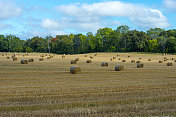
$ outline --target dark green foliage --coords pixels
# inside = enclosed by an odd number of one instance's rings
[[[61,54],[74,54],[79,53],[100,52],[154,52],[167,53],[165,52],[172,53],[176,53],[176,29],[166,31],[163,29],[158,28],[150,29],[146,32],[134,30],[130,30],[128,26],[124,25],[125,26],[120,26],[115,30],[112,29],[107,27],[99,29],[95,35],[94,36],[92,32],[88,32],[86,35],[80,34],[60,35],[56,35],[56,39],[50,36],[45,37],[47,38],[38,37],[34,37],[30,39],[26,40],[21,40],[17,37],[13,35],[0,35],[0,51],[2,52],[6,51],[7,52],[49,52]]]

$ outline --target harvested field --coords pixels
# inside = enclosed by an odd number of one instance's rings
[[[157,62],[164,59],[161,54],[148,54],[126,53],[98,53],[98,55],[94,57],[95,53],[71,55],[64,55],[66,56],[63,60],[62,55],[55,55],[55,57],[51,59],[46,59],[42,62],[38,61],[41,55],[36,53],[31,53],[27,56],[24,57],[20,55],[15,56],[19,59],[16,61],[12,61],[11,59],[7,59],[7,55],[1,56],[0,55],[0,116],[6,117],[7,116],[15,116],[19,117],[24,116],[76,116],[96,117],[109,116],[120,116],[124,117],[133,116],[176,116],[176,63],[169,59],[161,63]],[[70,68],[71,66],[70,61],[76,59],[78,56],[81,60],[75,65],[81,68],[81,74],[70,74]],[[138,58],[142,58],[140,61],[146,66],[141,69],[137,68],[135,63],[131,63],[131,60],[138,60]],[[20,63],[23,58],[28,59],[33,58],[37,61],[26,64]],[[108,58],[118,55],[122,58],[126,60],[126,62],[122,62],[117,59],[112,61]],[[122,65],[125,67],[124,71],[119,72],[114,70],[115,65]],[[87,64],[85,55],[94,56],[93,63]],[[102,62],[108,62],[108,67],[102,67],[100,66]],[[166,58],[176,58],[176,55],[171,55],[167,54]],[[172,66],[168,67],[167,62],[173,62]],[[13,53],[8,53],[9,57]],[[149,58],[153,61],[148,61]]]

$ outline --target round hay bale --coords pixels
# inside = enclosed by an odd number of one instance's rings
[[[132,57],[128,55],[128,58]]]
[[[117,59],[120,60],[122,60],[122,58]]]
[[[114,59],[116,59],[115,55],[113,58]]]
[[[117,56],[120,56],[118,53]]]
[[[24,59],[22,59],[21,62],[21,64],[28,64],[28,61]]]
[[[141,59],[143,58],[138,58]]]
[[[48,56],[46,53],[45,56]]]
[[[75,60],[71,60],[71,64],[76,64],[78,62]]]
[[[4,54],[1,55],[4,56]]]
[[[131,63],[135,63],[135,60],[131,60]]]
[[[39,61],[44,61],[44,58],[39,58]]]
[[[47,57],[47,59],[50,59],[52,57]]]
[[[175,61],[176,63],[176,60]]]
[[[126,62],[126,60],[122,60],[122,62]]]
[[[161,60],[159,60],[159,63],[163,63],[163,61]]]
[[[148,59],[148,61],[151,61],[151,59]]]
[[[25,55],[22,56],[25,57]]]
[[[144,64],[140,63],[138,63],[137,66],[137,68],[143,68],[144,66]]]
[[[27,61],[30,62],[34,62],[34,60],[35,59],[31,58]]]
[[[79,58],[76,58],[75,61],[79,61]]]
[[[172,66],[172,64],[173,63],[169,62],[168,61],[167,66]]]
[[[138,60],[137,62],[136,60],[136,63],[140,63],[142,62]]]
[[[88,55],[85,55],[85,57],[88,57]]]
[[[124,70],[124,66],[120,65],[116,65],[115,67],[115,71],[123,71]]]
[[[7,55],[7,59],[10,59],[9,55],[8,57]]]
[[[164,59],[167,59],[167,57],[164,57]]]
[[[112,58],[109,60],[112,61],[114,59]]]
[[[12,57],[13,61],[17,61],[17,57]]]
[[[92,59],[95,57],[91,56],[89,57]]]
[[[40,54],[40,57],[44,57],[46,56],[42,54],[41,56]]]
[[[76,74],[81,73],[81,69],[77,66],[72,66],[70,67],[70,71],[72,74]]]
[[[164,59],[164,61],[167,61],[169,59]]]
[[[108,63],[107,62],[103,62],[102,61],[101,66],[108,66]]]
[[[92,60],[87,60],[86,63],[92,63]]]
[[[65,58],[65,54],[61,56],[63,57],[61,58]]]

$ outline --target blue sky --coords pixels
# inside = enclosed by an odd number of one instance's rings
[[[26,39],[30,38],[34,36],[40,36],[44,37],[48,35],[52,35],[53,36],[61,34],[72,34],[91,32],[95,33],[100,28],[109,27],[115,29],[119,26],[124,25],[128,25],[131,29],[135,29],[145,31],[151,28],[160,28],[168,30],[169,29],[176,29],[176,0],[86,0],[88,1],[82,0],[0,0],[0,34],[12,34],[17,36],[22,39]]]

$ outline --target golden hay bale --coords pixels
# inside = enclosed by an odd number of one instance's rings
[[[122,62],[126,62],[126,60],[122,60]]]
[[[128,55],[128,58],[132,57]]]
[[[40,54],[40,57],[44,57],[46,56],[42,54],[41,56]]]
[[[138,63],[137,66],[137,68],[143,68],[144,66],[144,64],[140,63]]]
[[[28,61],[24,59],[22,59],[21,62],[21,64],[28,64]]]
[[[176,63],[176,60],[175,61]]]
[[[86,63],[92,63],[92,60],[87,60]]]
[[[120,60],[122,60],[122,58],[117,59]]]
[[[138,58],[141,59],[143,58]]]
[[[9,55],[8,57],[7,55],[7,59],[10,59]]]
[[[159,60],[159,63],[163,63],[163,61],[161,60]]]
[[[124,70],[124,66],[120,65],[116,65],[115,67],[115,71],[123,71]]]
[[[70,71],[72,74],[76,74],[81,73],[81,69],[77,66],[72,66],[70,67]]]
[[[12,58],[14,62],[15,61],[18,59],[15,57]]]
[[[151,59],[148,59],[148,61],[151,61]]]
[[[25,57],[25,55],[22,56]]]
[[[164,61],[167,61],[169,59],[164,59]]]
[[[34,60],[35,59],[31,58],[27,61],[30,62],[34,62]]]
[[[118,53],[117,56],[120,56]]]
[[[1,55],[4,56],[4,54]]]
[[[45,56],[48,56],[46,53]]]
[[[168,61],[167,66],[172,66],[172,64],[173,63],[169,62]]]
[[[85,55],[85,57],[88,57],[88,55]]]
[[[116,59],[115,55],[113,58],[114,59]]]
[[[53,55],[49,55],[50,58],[54,58],[54,56]]]
[[[76,58],[75,61],[79,61],[79,58]]]
[[[114,59],[112,58],[109,60],[112,61]]]
[[[76,64],[78,62],[75,60],[71,60],[71,64]]]
[[[61,56],[63,57],[61,58],[65,58],[65,54]]]
[[[135,60],[131,60],[131,63],[135,63]]]
[[[103,62],[102,61],[101,66],[108,66],[108,63],[107,62]]]
[[[165,59],[167,59],[167,57],[162,58]]]
[[[44,61],[44,58],[39,58],[39,61]]]
[[[52,57],[47,57],[47,59],[50,59]]]
[[[91,56],[89,57],[92,59],[95,57]]]
[[[137,62],[136,60],[136,63],[140,63],[142,62],[138,60]]]

